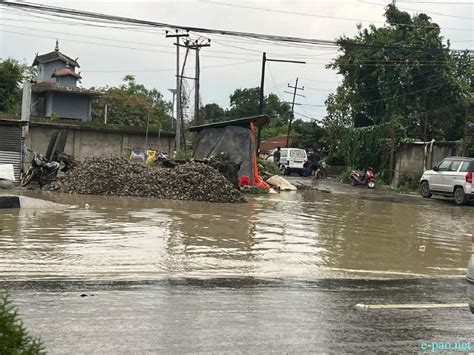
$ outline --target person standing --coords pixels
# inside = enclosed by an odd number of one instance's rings
[[[314,154],[313,150],[309,150],[307,156],[307,160],[305,164],[305,176],[310,176],[312,173],[312,166],[314,158]]]
[[[273,160],[275,164],[279,165],[281,156],[281,147],[277,147],[277,149],[273,154]]]

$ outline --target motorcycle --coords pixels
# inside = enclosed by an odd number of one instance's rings
[[[47,162],[49,161],[41,154],[29,150],[27,150],[33,154],[31,164],[26,172],[22,175],[21,180],[21,186],[26,186],[33,181],[37,181],[39,183],[40,187],[44,185],[48,184],[55,180],[62,164],[56,161]],[[62,170],[67,170],[67,166],[66,164]]]
[[[368,167],[365,172],[353,170],[349,178],[352,186],[360,185],[364,185],[371,189],[375,188],[375,174],[373,168],[369,167]]]

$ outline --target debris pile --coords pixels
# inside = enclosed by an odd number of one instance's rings
[[[134,162],[119,157],[105,158],[92,157],[87,159],[73,170],[58,181],[58,189],[62,192],[83,194],[152,197],[167,199],[188,200],[229,203],[242,203],[246,201],[239,191],[229,183],[227,179],[212,167],[204,164],[192,162],[180,165],[172,169],[148,167],[140,163]]]

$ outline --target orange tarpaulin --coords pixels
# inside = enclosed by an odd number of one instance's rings
[[[270,187],[267,183],[262,180],[259,174],[257,162],[257,159],[255,151],[253,153],[253,178],[252,176],[253,184],[254,186],[258,186],[268,190]],[[254,123],[250,121],[250,128],[252,132],[252,137],[255,147],[255,132]]]

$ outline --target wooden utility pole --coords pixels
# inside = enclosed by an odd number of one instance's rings
[[[390,153],[390,182],[388,183],[392,184],[393,179],[394,175],[394,166],[395,146],[395,133],[396,118],[395,114],[392,115],[391,126],[391,132]]]
[[[423,141],[425,148],[423,151],[423,155],[424,157],[422,166],[422,170],[424,171],[427,165],[426,147],[427,137],[427,128],[428,118],[428,114],[429,113],[425,112],[421,115],[423,115]]]
[[[465,113],[465,122],[464,133],[463,146],[462,155],[464,156],[466,155],[468,139],[468,126],[469,108],[469,104],[466,104]]]
[[[288,84],[288,87],[294,89],[293,93],[286,91],[284,92],[292,94],[293,96],[291,107],[291,111],[292,115],[289,119],[288,124],[288,128],[286,142],[286,146],[288,149],[289,145],[289,137],[290,137],[292,121],[294,117],[294,109],[296,96],[304,97],[306,96],[297,93],[297,90],[304,90],[304,86],[302,87],[298,87],[298,82],[299,78],[297,76],[295,86],[290,86],[292,85]]]
[[[181,127],[181,109],[180,105],[181,101],[180,75],[179,66],[180,68],[180,60],[179,56],[180,40],[181,37],[187,37],[190,35],[187,33],[180,33],[177,29],[175,34],[167,34],[170,32],[166,30],[166,38],[176,38],[176,43],[173,44],[176,45],[176,88],[177,99],[176,120],[175,143],[175,148],[178,152],[181,148],[181,131],[180,133]]]
[[[200,72],[199,53],[200,49],[198,46],[195,51],[195,89],[194,110],[194,118],[196,126],[201,124],[199,111],[200,107],[199,103],[200,101]]]
[[[263,115],[264,101],[264,90],[265,70],[265,66],[267,61],[270,62],[280,62],[289,63],[302,64],[306,64],[306,62],[302,61],[287,60],[273,59],[268,59],[266,55],[266,52],[263,52],[262,61],[262,68],[261,77],[259,107],[259,115]],[[259,155],[260,149],[261,133],[261,129],[262,128],[258,127],[257,134],[257,140],[256,149],[257,155]]]

